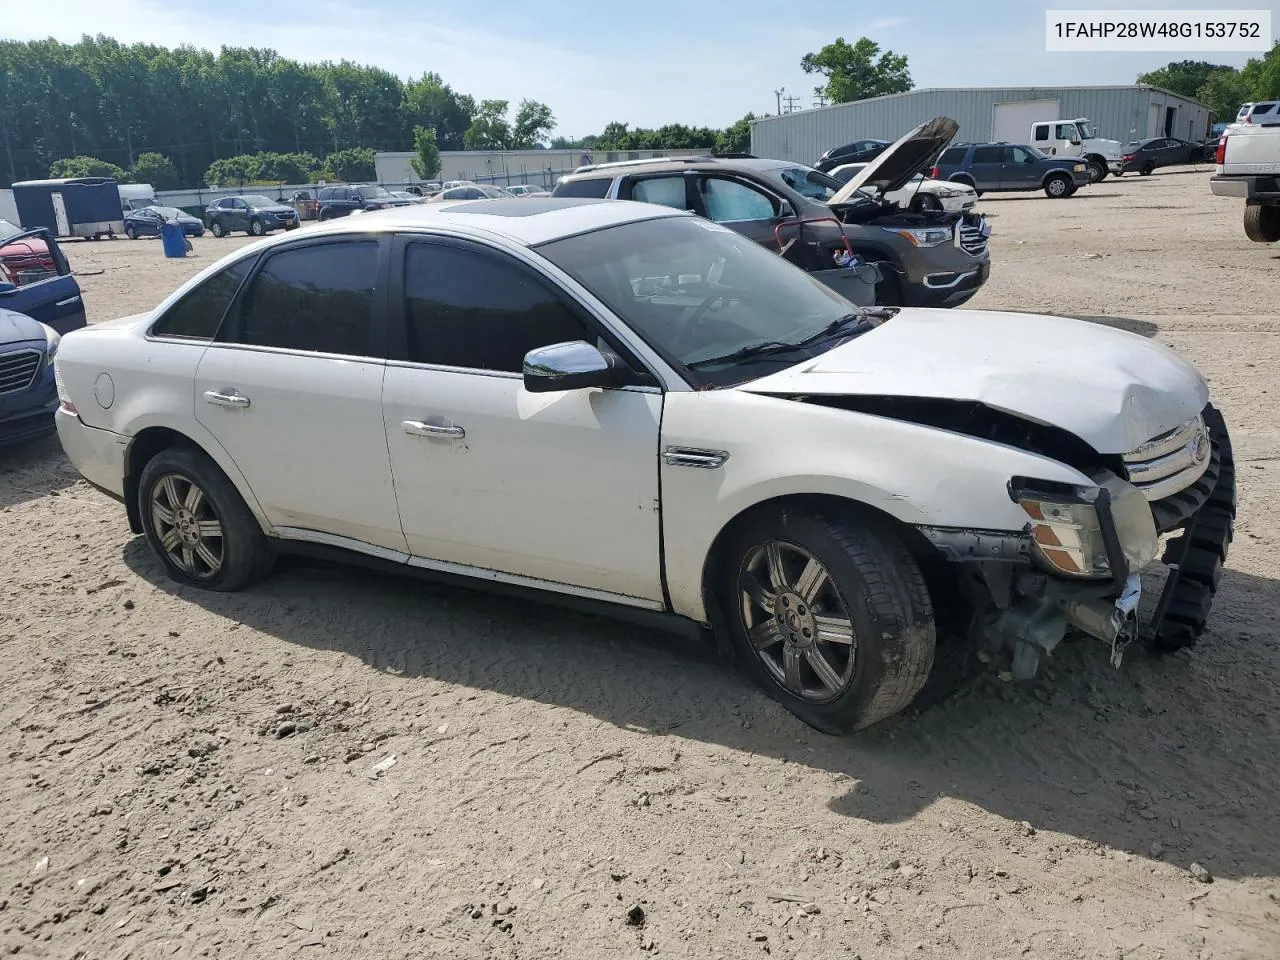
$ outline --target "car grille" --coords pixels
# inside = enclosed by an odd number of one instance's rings
[[[1201,478],[1209,467],[1212,454],[1212,444],[1202,415],[1198,415],[1178,427],[1148,441],[1122,457],[1128,480],[1142,491],[1149,501],[1158,501],[1176,494],[1193,485]]]
[[[964,222],[960,222],[958,236],[958,246],[968,254],[975,257],[980,256],[986,251],[988,244],[988,238],[983,235],[980,225],[971,224]]]
[[[15,393],[26,389],[31,386],[39,369],[42,359],[42,354],[34,350],[27,350],[0,355],[0,395]]]

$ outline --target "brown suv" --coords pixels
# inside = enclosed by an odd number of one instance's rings
[[[910,212],[882,199],[932,163],[955,135],[954,122],[941,118],[919,128],[883,152],[848,185],[802,164],[767,159],[710,157],[625,161],[581,167],[560,180],[552,196],[620,199],[654,203],[693,211],[778,252],[778,225],[816,218],[838,218],[856,254],[881,266],[876,298],[877,304],[951,308],[969,300],[989,276],[988,230],[982,217],[970,213]],[[844,245],[838,228],[831,223],[804,224],[803,236],[822,253],[808,269],[830,268],[832,252]],[[784,243],[800,230],[782,227]]]

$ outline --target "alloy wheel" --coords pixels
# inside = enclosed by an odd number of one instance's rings
[[[843,694],[853,681],[856,663],[856,640],[851,615],[825,566],[804,548],[784,540],[773,540],[753,548],[744,559],[738,578],[740,615],[753,650],[772,677],[792,695],[811,702],[828,702]]]
[[[199,579],[211,579],[221,571],[224,560],[224,537],[221,521],[211,501],[200,487],[187,477],[176,473],[169,473],[159,478],[152,487],[149,497],[150,512],[156,539],[169,560],[187,575]]]

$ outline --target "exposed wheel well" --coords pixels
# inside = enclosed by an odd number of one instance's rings
[[[940,605],[945,609],[955,587],[956,577],[954,566],[941,555],[918,530],[877,508],[859,501],[829,495],[811,494],[795,494],[769,499],[746,508],[724,525],[715,538],[704,562],[701,587],[705,610],[717,637],[725,637],[723,628],[727,611],[722,610],[717,599],[717,583],[724,570],[722,552],[732,533],[760,511],[785,506],[814,511],[822,509],[860,516],[869,524],[891,531],[900,536],[909,551],[920,566],[936,611]]]
[[[176,446],[186,446],[199,449],[199,445],[178,431],[162,427],[149,427],[138,433],[133,439],[126,454],[124,484],[124,499],[131,532],[141,535],[143,528],[138,503],[137,489],[138,479],[147,462],[163,449]]]

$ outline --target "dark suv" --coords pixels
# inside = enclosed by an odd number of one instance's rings
[[[950,180],[968,184],[980,192],[1030,191],[1043,189],[1049,198],[1071,197],[1077,189],[1090,183],[1089,164],[1077,157],[1050,157],[1029,145],[1001,142],[957,145],[944,151],[930,175],[933,179]]]
[[[319,189],[316,198],[319,220],[325,220],[348,215],[356,210],[369,211],[391,207],[410,206],[413,201],[395,196],[384,187],[374,184],[357,184],[355,185],[327,186]]]
[[[891,142],[874,139],[868,139],[853,142],[826,150],[815,164],[815,168],[821,172],[828,172],[838,166],[850,163],[866,163],[878,156],[891,146]]]
[[[801,235],[804,245],[818,252],[810,263],[787,257],[809,271],[832,267],[831,253],[843,247],[842,229],[856,254],[881,266],[876,298],[877,304],[950,308],[968,301],[986,281],[989,274],[988,231],[981,216],[940,212],[912,213],[882,199],[934,159],[954,134],[954,123],[949,121],[951,133],[940,138],[936,129],[920,143],[905,142],[906,150],[885,152],[847,185],[803,164],[761,159],[688,158],[627,161],[579,168],[558,183],[552,196],[608,198],[655,203],[695,212],[779,252],[779,234],[784,243]]]

